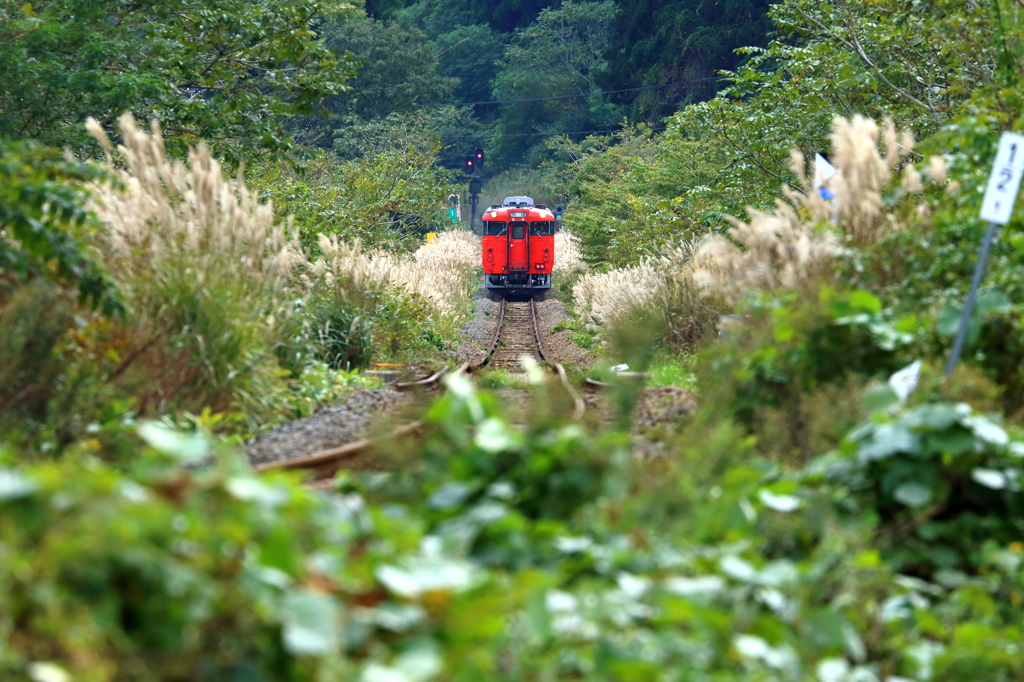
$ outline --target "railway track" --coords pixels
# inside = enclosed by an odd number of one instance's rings
[[[498,320],[490,345],[483,359],[476,363],[465,363],[454,370],[455,374],[470,374],[480,372],[488,368],[502,369],[519,368],[524,353],[556,373],[562,386],[573,399],[573,419],[581,419],[585,409],[585,402],[577,390],[572,386],[562,365],[549,357],[544,348],[535,304],[532,299],[525,302],[510,302],[503,299],[500,304]],[[256,471],[287,469],[302,469],[311,471],[315,481],[329,480],[348,462],[372,449],[375,444],[373,440],[365,439],[302,457],[269,463],[256,467]],[[393,384],[399,390],[435,387],[448,374],[448,370],[442,370],[430,376],[416,381]],[[417,421],[395,429],[388,437],[400,437],[414,433],[421,429],[423,422]]]

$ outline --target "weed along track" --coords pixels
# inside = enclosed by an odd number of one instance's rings
[[[464,363],[452,372],[456,374],[470,374],[485,379],[489,371],[512,371],[525,382],[527,374],[523,371],[522,355],[530,356],[538,365],[546,367],[558,377],[559,391],[566,392],[571,400],[573,419],[581,419],[585,409],[585,402],[576,389],[570,384],[564,367],[547,356],[541,336],[536,306],[532,300],[515,302],[502,300],[495,329],[485,357],[477,363]],[[330,479],[340,469],[356,466],[383,441],[403,438],[416,434],[424,424],[417,420],[399,426],[378,439],[364,439],[294,458],[275,461],[258,466],[257,471],[284,469],[301,469],[311,471],[314,481]],[[497,390],[502,399],[521,406],[524,416],[530,408],[535,394],[527,388],[504,388]],[[442,385],[442,379],[450,372],[443,370],[415,382],[392,384],[393,388],[404,391],[421,390],[433,390]]]

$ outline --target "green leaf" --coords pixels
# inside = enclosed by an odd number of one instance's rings
[[[907,506],[917,508],[927,505],[932,500],[932,491],[930,487],[918,481],[911,481],[902,484],[895,489],[893,496],[895,500]]]
[[[758,491],[758,497],[765,506],[773,510],[785,513],[791,512],[796,510],[800,507],[802,502],[798,497],[791,495],[778,495],[766,489],[762,489]]]
[[[502,419],[495,417],[489,417],[479,425],[474,441],[479,448],[487,452],[496,453],[512,450],[519,446],[520,440],[517,435]]]
[[[1008,479],[1004,472],[996,470],[980,468],[974,468],[971,473],[972,480],[986,487],[997,490],[1001,490],[1007,487]]]
[[[404,566],[383,565],[376,570],[376,576],[391,592],[407,598],[415,598],[427,592],[442,591],[458,592],[468,588],[477,580],[478,571],[475,567],[466,562],[456,560],[419,558],[408,561]]]
[[[971,429],[976,437],[984,442],[997,447],[1004,447],[1009,444],[1009,437],[1006,431],[1000,426],[988,418],[981,415],[973,415],[963,420],[963,425]]]
[[[970,406],[945,403],[924,404],[907,412],[900,421],[910,428],[923,428],[933,431],[942,431],[950,428],[959,423],[960,419],[970,414]]]
[[[927,440],[929,448],[944,454],[953,455],[959,455],[968,452],[974,448],[975,442],[975,437],[969,430],[958,428],[954,428],[945,431],[929,434]]]
[[[265,508],[276,508],[288,500],[288,491],[280,486],[271,485],[253,476],[245,476],[243,477],[233,477],[227,481],[225,486],[229,493],[237,499],[256,502]]]
[[[161,423],[151,421],[140,424],[138,428],[139,435],[154,449],[183,461],[196,461],[206,456],[209,451],[209,443],[206,437],[198,433],[183,433]]]
[[[920,451],[920,438],[909,430],[897,424],[882,424],[875,428],[871,440],[861,446],[858,450],[858,459],[862,463],[889,458],[896,453],[908,453],[913,454]]]
[[[286,593],[281,608],[281,614],[283,629],[282,633],[284,646],[292,654],[298,656],[316,656],[325,655],[337,649],[340,639],[339,623],[341,612],[338,602],[332,597],[306,591]]]
[[[886,411],[899,404],[899,398],[893,389],[887,384],[874,384],[866,389],[863,394],[861,400],[861,404],[865,411],[872,414]]]
[[[21,473],[13,469],[0,469],[0,502],[27,497],[32,494],[38,489],[38,485],[32,480]]]
[[[876,314],[881,312],[882,308],[881,300],[875,295],[863,290],[858,290],[851,293],[849,301],[850,306],[855,310],[866,312],[870,314]]]
[[[997,290],[987,290],[977,294],[975,311],[978,315],[982,316],[990,314],[1001,314],[1009,311],[1012,307],[1012,301],[1004,294]]]

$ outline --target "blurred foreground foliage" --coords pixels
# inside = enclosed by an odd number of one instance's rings
[[[130,467],[115,470],[96,457],[98,444],[85,442],[61,461],[27,465],[7,451],[0,472],[0,619],[7,644],[0,653],[0,670],[11,679],[142,680],[569,680],[963,680],[967,671],[990,680],[1019,679],[1024,589],[1020,467],[1024,444],[965,404],[927,401],[904,409],[882,396],[836,451],[803,467],[782,469],[759,455],[756,444],[725,422],[675,442],[672,457],[636,458],[629,438],[609,432],[595,437],[579,425],[541,418],[524,431],[511,428],[494,397],[456,377],[428,415],[425,433],[412,459],[407,442],[392,445],[403,472],[342,475],[329,491],[309,492],[294,475],[255,476],[232,452],[214,445],[202,432],[182,433],[152,422],[122,427],[143,437]],[[212,455],[218,463],[202,469],[180,466]]]

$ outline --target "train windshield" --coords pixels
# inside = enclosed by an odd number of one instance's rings
[[[530,236],[549,236],[553,234],[554,221],[534,221],[530,223]]]
[[[506,233],[506,227],[507,223],[502,221],[483,221],[483,234],[486,236],[504,236]]]
[[[511,235],[513,239],[520,239],[524,238],[525,234],[526,223],[521,221],[511,222],[511,227],[512,233]]]

